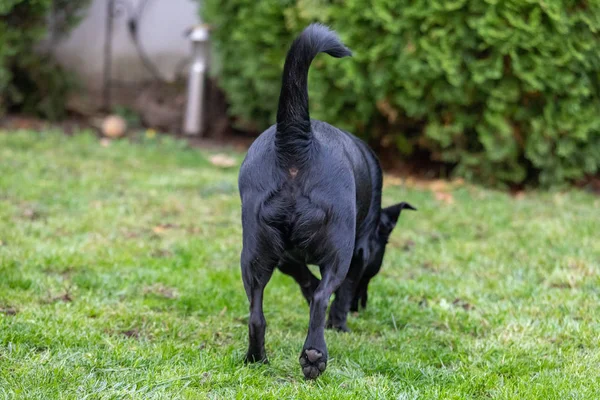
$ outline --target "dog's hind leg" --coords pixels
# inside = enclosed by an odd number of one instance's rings
[[[275,268],[277,262],[268,261],[268,259],[256,257],[248,252],[242,250],[242,258],[241,262],[243,282],[250,304],[250,313],[248,325],[249,329],[249,341],[248,350],[245,359],[246,362],[267,362],[265,350],[265,340],[266,322],[263,311],[263,296],[265,287],[270,279]]]
[[[313,296],[313,300],[310,305],[310,317],[308,334],[301,353],[299,361],[306,379],[315,379],[326,369],[328,357],[327,347],[324,336],[327,308],[330,298],[333,293],[342,283],[347,273],[352,257],[352,248],[350,245],[348,249],[340,249],[336,255],[329,262],[322,264],[321,269],[322,279]]]
[[[281,272],[290,276],[293,277],[300,287],[303,295],[308,303],[310,305],[315,291],[319,284],[320,280],[316,277],[315,277],[306,264],[286,259],[284,259],[278,266]]]

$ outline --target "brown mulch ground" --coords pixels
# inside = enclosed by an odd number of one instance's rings
[[[11,130],[17,130],[21,129],[38,131],[52,129],[61,129],[66,135],[71,135],[78,131],[90,129],[100,134],[97,124],[92,123],[86,118],[71,117],[59,122],[51,122],[37,118],[27,116],[13,115],[9,115],[0,120],[0,129]],[[204,137],[198,137],[180,134],[174,134],[171,136],[186,140],[192,147],[212,149],[218,149],[226,147],[241,151],[245,151],[253,141],[254,137],[236,134],[230,134],[218,139],[211,138],[209,134]]]

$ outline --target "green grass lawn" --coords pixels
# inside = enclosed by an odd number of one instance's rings
[[[105,147],[91,133],[67,137],[60,133],[4,132],[0,136],[0,398],[45,399],[163,398],[336,399],[600,399],[600,198],[577,190],[566,192],[530,192],[519,198],[469,185],[450,186],[445,195],[417,185],[388,185],[384,192],[384,205],[407,200],[420,210],[403,213],[391,240],[381,274],[372,281],[367,312],[349,318],[350,334],[327,332],[330,360],[326,373],[316,381],[304,381],[298,360],[308,324],[308,308],[293,280],[277,272],[265,291],[268,365],[245,366],[242,362],[247,340],[247,302],[240,276],[241,227],[236,168],[219,170],[208,161],[209,153],[188,148],[180,141],[152,138],[113,142]],[[241,163],[243,154],[232,154]]]

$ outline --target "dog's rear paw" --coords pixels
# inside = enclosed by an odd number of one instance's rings
[[[303,373],[306,379],[316,379],[319,375],[325,371],[327,364],[327,357],[321,352],[317,350],[313,349],[306,349],[302,351],[299,361],[302,368]]]

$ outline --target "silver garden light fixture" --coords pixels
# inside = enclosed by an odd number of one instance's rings
[[[189,75],[187,89],[187,101],[183,127],[184,133],[191,135],[199,135],[204,129],[206,124],[205,117],[205,98],[206,78],[209,61],[209,29],[208,25],[202,24],[191,29],[188,36],[192,43],[192,60],[189,71]]]

